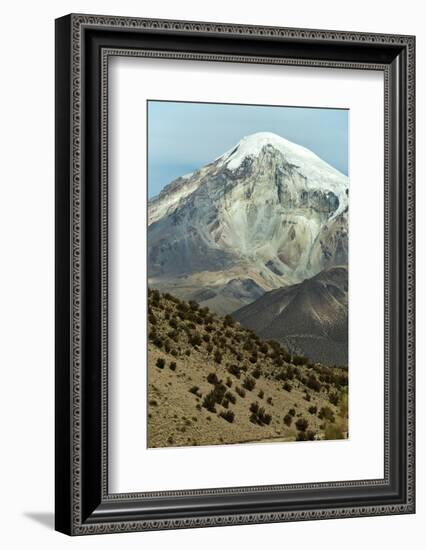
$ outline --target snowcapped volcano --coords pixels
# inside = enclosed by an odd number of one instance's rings
[[[186,176],[178,178],[165,187],[148,205],[148,268],[149,284],[173,293],[185,299],[194,299],[211,307],[221,313],[230,312],[257,299],[264,292],[301,281],[314,275],[325,268],[347,263],[347,234],[348,178],[307,149],[270,132],[260,132],[243,138],[237,145],[209,164]]]

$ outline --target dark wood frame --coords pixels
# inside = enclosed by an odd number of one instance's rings
[[[56,20],[56,529],[71,535],[360,516],[414,513],[414,163],[415,99],[414,94],[415,38],[404,36],[192,22],[81,15],[70,15]],[[110,55],[123,55],[183,59],[366,69],[383,71],[385,78],[385,382],[385,474],[384,479],[288,485],[148,493],[109,494],[107,475],[107,188],[107,81],[108,59]]]

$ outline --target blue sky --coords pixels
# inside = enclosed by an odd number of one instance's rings
[[[273,132],[289,140],[309,148],[324,160],[345,174],[348,174],[348,125],[349,111],[340,109],[305,108],[203,103],[148,101],[148,186],[149,198],[157,195],[163,187],[179,176],[190,172],[210,162],[235,145],[244,136],[257,132],[266,131]]]

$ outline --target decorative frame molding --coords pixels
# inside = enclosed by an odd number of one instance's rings
[[[72,535],[134,531],[410,513],[414,513],[414,301],[415,41],[414,37],[346,32],[84,15],[70,15],[56,21],[56,281],[56,529]],[[108,58],[116,55],[181,59],[362,69],[383,71],[385,80],[385,432],[385,474],[383,480],[372,480],[150,493],[108,494],[107,442],[108,368],[107,338],[108,302],[108,168],[107,134],[108,114]],[[188,498],[188,510],[172,507],[176,498]],[[395,409],[403,412],[402,421],[395,418]],[[257,503],[247,502],[248,495],[256,495]],[[328,504],[320,500],[321,492],[330,499]],[[201,41],[211,39],[207,46]]]

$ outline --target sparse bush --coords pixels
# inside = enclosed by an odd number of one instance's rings
[[[262,390],[260,390],[258,394],[258,397],[261,399],[265,398],[264,397],[264,391]]]
[[[322,419],[326,420],[330,422],[335,422],[335,417],[333,412],[331,408],[327,406],[321,408],[318,415],[319,419],[324,420]]]
[[[222,361],[222,353],[218,350],[216,350],[214,354],[214,359],[216,363],[220,364]]]
[[[213,351],[213,346],[210,342],[207,346],[207,350],[209,354],[210,353]]]
[[[305,392],[304,399],[309,402],[311,401],[311,397],[309,393],[307,392]]]
[[[261,370],[258,366],[253,370],[252,375],[255,379],[259,379],[261,375],[262,371]]]
[[[249,359],[249,361],[253,364],[255,364],[257,362],[258,358],[257,353],[252,353],[252,354]]]
[[[240,386],[236,386],[235,390],[238,395],[243,398],[245,397],[246,393],[244,389],[239,387]]]
[[[290,408],[292,409],[289,409],[288,414],[292,416],[293,417],[295,416],[296,412],[294,408]]]
[[[226,409],[228,408],[229,404],[229,403],[228,399],[224,398],[222,401],[222,406]]]
[[[148,318],[149,322],[153,325],[156,325],[157,324],[157,320],[154,314],[150,313],[152,314],[149,314]]]
[[[336,406],[338,405],[339,399],[339,395],[336,393],[338,392],[333,392],[329,394],[329,399],[330,403]]]
[[[256,383],[255,379],[254,379],[250,377],[246,377],[242,384],[243,388],[249,391],[252,391],[255,387]]]
[[[176,362],[172,361],[169,366],[169,368],[173,371],[175,371],[177,366]]]
[[[288,392],[291,392],[292,388],[292,386],[287,382],[285,382],[283,386],[283,389]]]
[[[153,339],[153,344],[160,349],[163,347],[163,340],[160,336],[156,335]]]
[[[233,404],[237,403],[236,402],[236,398],[234,394],[232,392],[228,391],[225,394],[225,398],[230,402]]]
[[[315,415],[317,414],[317,407],[315,406],[310,406],[308,410],[310,414]]]
[[[311,441],[315,439],[315,434],[313,431],[309,430],[306,432],[299,431],[296,438],[296,441]]]
[[[207,343],[211,342],[210,341],[210,335],[206,333],[205,333],[202,338],[203,338],[203,340]]]
[[[165,364],[165,360],[162,358],[158,358],[156,362],[156,364],[157,368],[162,369],[164,369]]]
[[[178,322],[176,318],[174,317],[173,317],[169,320],[169,324],[172,328],[177,329],[178,325]]]
[[[295,355],[294,357],[293,355],[292,361],[294,365],[303,365],[307,364],[309,360],[308,359],[307,357],[299,355]]]
[[[211,412],[216,412],[216,407],[215,409],[216,403],[216,398],[215,400],[214,392],[212,391],[204,397],[202,404],[202,406]]]
[[[211,384],[215,384],[214,385],[219,383],[219,380],[216,374],[217,373],[212,372],[210,373],[209,373],[207,377],[207,381]]]
[[[195,332],[191,334],[189,338],[189,343],[194,347],[201,345],[202,341],[202,339],[199,333],[197,332]]]
[[[260,344],[259,349],[262,353],[266,355],[268,352],[268,348],[269,350],[267,343],[264,342]]]
[[[317,392],[319,392],[321,388],[321,384],[320,383],[314,374],[310,374],[307,380],[306,385],[308,387],[313,390]]]
[[[224,418],[227,422],[231,423],[234,421],[235,415],[233,411],[229,410],[225,411],[221,411],[219,414],[220,417]]]
[[[230,389],[232,386],[232,380],[228,377],[227,376],[226,384]]]
[[[157,406],[158,404],[158,403],[155,399],[151,399],[149,402],[149,405],[152,406]]]
[[[283,422],[289,427],[291,425],[292,421],[292,416],[290,414],[286,414],[283,419]]]
[[[272,397],[268,397],[267,402],[268,404],[273,405],[273,402]]]
[[[227,366],[227,368],[228,372],[234,376],[239,379],[241,374],[241,368],[238,366],[234,364]]]
[[[308,426],[308,421],[304,418],[299,418],[296,422],[295,424],[297,429],[302,432],[305,432]]]
[[[250,421],[261,426],[265,425],[265,424],[269,425],[272,419],[272,417],[270,414],[266,413],[264,408],[259,406],[257,402],[251,404],[249,409],[252,414],[250,416]]]
[[[224,318],[223,324],[226,326],[233,326],[234,324],[235,323],[233,318],[232,318],[228,313]]]
[[[202,394],[198,386],[192,386],[189,391],[198,397],[202,397]]]

